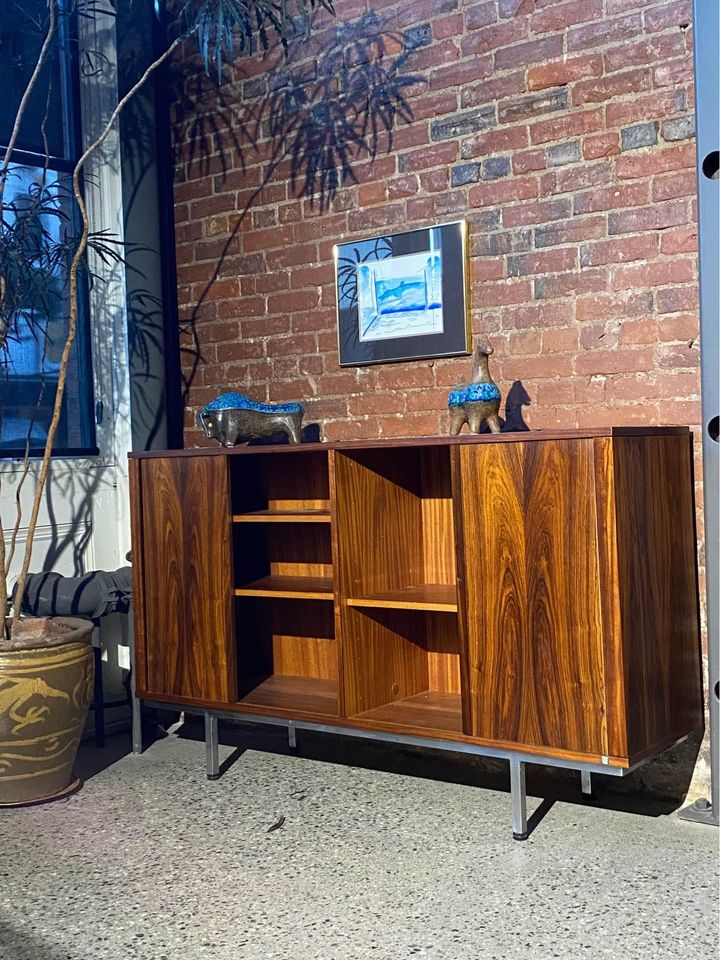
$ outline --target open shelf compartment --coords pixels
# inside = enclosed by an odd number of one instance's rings
[[[238,700],[246,707],[278,712],[333,717],[338,717],[338,661],[332,602],[325,600],[310,602],[286,598],[267,603],[257,597],[237,599],[236,615],[238,652]]]
[[[345,697],[348,716],[372,724],[399,726],[409,730],[463,733],[460,658],[456,614],[441,612],[416,610],[347,608],[344,628],[345,673]]]
[[[349,606],[457,612],[456,552],[451,481],[450,450],[445,447],[394,448],[390,457],[385,450],[375,449],[338,453],[335,458],[339,574],[340,592]]]
[[[330,523],[328,456],[326,451],[293,452],[269,456],[246,454],[241,457],[231,458],[231,493],[233,522],[240,524],[256,524],[279,523],[285,524]]]
[[[328,465],[326,452],[263,456],[246,455],[235,459],[231,466],[234,556],[234,594],[239,597],[279,598],[316,600],[333,598],[333,571],[330,527]]]

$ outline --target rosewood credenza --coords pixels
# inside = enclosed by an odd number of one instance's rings
[[[579,769],[586,794],[594,771],[620,777],[702,725],[691,435],[686,428],[610,428],[361,442],[199,449],[131,454],[136,694],[143,700],[205,714],[210,777],[218,775],[217,717],[230,715],[301,728],[317,729],[502,757],[510,761],[514,836],[527,836],[524,779],[526,761]]]

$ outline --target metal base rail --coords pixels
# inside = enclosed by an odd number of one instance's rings
[[[581,790],[584,801],[594,800],[591,776],[594,772],[616,777],[624,777],[651,759],[647,757],[626,769],[607,765],[568,761],[538,754],[530,754],[462,742],[451,742],[416,736],[347,727],[302,720],[227,711],[209,711],[189,706],[183,708],[185,712],[205,717],[206,766],[208,780],[218,780],[220,775],[218,719],[225,718],[248,723],[287,727],[290,749],[297,749],[297,730],[303,729],[315,732],[334,734],[441,751],[448,753],[460,753],[506,760],[510,766],[512,825],[513,839],[525,840],[529,837],[525,769],[528,763],[579,771],[581,775]],[[163,709],[178,706],[150,700],[142,702],[145,706]]]

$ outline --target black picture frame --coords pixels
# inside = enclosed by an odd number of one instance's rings
[[[334,247],[339,355],[340,366],[352,366],[466,355],[470,353],[470,342],[466,220],[340,243]]]

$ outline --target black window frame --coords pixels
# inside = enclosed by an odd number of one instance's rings
[[[75,16],[62,16],[58,23],[58,55],[61,60],[60,78],[63,85],[62,95],[64,156],[47,156],[31,151],[13,148],[11,165],[35,167],[71,176],[82,149],[80,97],[80,75],[77,21]],[[77,374],[81,399],[87,419],[86,428],[89,445],[65,447],[55,444],[51,452],[52,459],[94,457],[99,456],[96,427],[97,421],[92,356],[89,294],[87,278],[82,272],[78,278],[78,318],[76,336],[73,348],[76,354]],[[44,456],[45,442],[27,447],[0,447],[0,460],[24,460],[26,456],[35,459]],[[73,209],[73,228],[79,229],[80,219],[78,209]],[[6,155],[7,146],[0,140],[0,160]],[[62,404],[68,402],[66,393]]]

